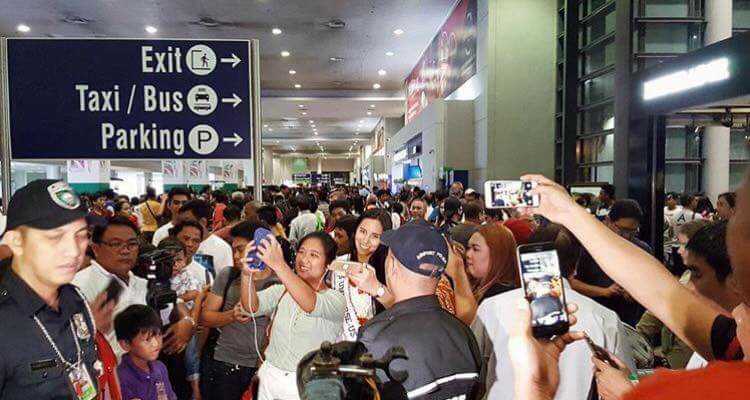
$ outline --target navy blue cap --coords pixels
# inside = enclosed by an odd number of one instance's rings
[[[448,261],[449,251],[448,245],[446,240],[436,227],[424,221],[417,220],[403,225],[399,229],[387,231],[381,236],[381,242],[391,250],[396,259],[408,269],[425,276],[440,277],[444,271]]]
[[[32,182],[16,191],[11,198],[8,206],[6,230],[13,230],[21,226],[26,226],[37,229],[46,230],[54,229],[72,222],[86,217],[87,211],[85,206],[70,186],[65,182],[53,180],[38,180]]]

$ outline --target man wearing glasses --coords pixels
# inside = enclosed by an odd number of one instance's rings
[[[91,266],[78,272],[72,283],[78,286],[88,299],[94,299],[106,289],[112,279],[120,283],[123,288],[114,312],[115,316],[129,306],[135,304],[146,305],[147,283],[145,279],[136,276],[131,272],[137,260],[139,245],[137,228],[131,221],[124,217],[113,217],[107,224],[94,227],[90,244],[95,256],[91,263]],[[119,345],[113,329],[105,336],[119,359],[124,352]]]
[[[605,273],[587,252],[583,251],[578,263],[574,280],[570,278],[570,283],[573,289],[595,300],[604,306],[616,312],[622,321],[632,326],[637,324],[644,311],[643,307],[632,299],[628,293],[618,285]],[[648,244],[637,238],[643,214],[639,205],[636,201],[629,199],[615,201],[603,221],[608,228],[650,254],[654,253]]]
[[[157,246],[165,238],[169,236],[169,231],[176,223],[178,213],[181,207],[191,200],[191,194],[188,189],[181,187],[175,187],[169,191],[166,204],[171,214],[171,221],[168,223],[158,228],[154,234],[152,241],[153,246]]]

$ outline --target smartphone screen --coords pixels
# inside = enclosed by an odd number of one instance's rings
[[[565,307],[565,298],[558,257],[552,243],[540,243],[520,246],[518,251],[521,279],[526,297],[530,301],[532,312],[532,330],[535,337],[549,337],[567,332],[569,327],[569,323]]]
[[[536,185],[535,181],[489,181],[485,182],[485,206],[488,208],[506,208],[529,207],[539,207],[539,199],[538,195],[532,195],[529,193]]]
[[[248,267],[252,269],[259,270],[265,270],[265,265],[257,256],[257,250],[249,254]],[[267,238],[271,233],[268,229],[262,228],[257,228],[254,234],[254,242],[256,247],[260,245],[261,241]]]

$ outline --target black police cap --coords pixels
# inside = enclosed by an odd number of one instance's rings
[[[54,180],[38,180],[32,182],[15,192],[11,198],[8,206],[6,230],[13,230],[19,227],[24,226],[42,230],[54,229],[72,222],[86,217],[87,211],[85,206],[79,197],[67,183]]]
[[[436,227],[424,221],[414,221],[401,226],[399,229],[387,231],[381,236],[381,242],[389,248],[398,261],[411,271],[427,276],[440,277],[444,271],[448,261],[449,251],[447,242]]]

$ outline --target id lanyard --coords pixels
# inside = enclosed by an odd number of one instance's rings
[[[74,323],[71,319],[70,322],[70,330],[76,346],[76,356],[77,358],[75,363],[71,363],[66,360],[47,330],[38,317],[34,315],[34,320],[42,332],[59,359],[65,367],[65,371],[68,372],[72,371],[80,367],[82,360],[82,353],[79,341],[73,327]],[[91,321],[93,321],[93,315],[87,301],[86,302],[85,297],[81,296],[83,298],[86,311]],[[78,295],[82,295],[79,291]]]

